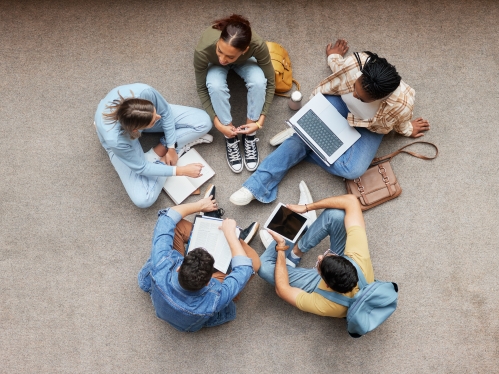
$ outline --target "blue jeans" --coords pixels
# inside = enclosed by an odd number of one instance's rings
[[[232,69],[243,79],[248,90],[247,97],[247,118],[255,122],[259,119],[265,101],[267,81],[263,72],[253,56],[242,65],[231,64],[224,66],[210,65],[207,72],[206,84],[214,110],[220,122],[224,125],[232,124],[231,107],[229,102],[230,94],[227,83],[227,73]]]
[[[310,227],[302,238],[298,242],[298,248],[305,253],[319,244],[328,234],[330,238],[330,249],[338,255],[343,256],[346,242],[346,232],[344,222],[345,214],[343,210],[331,209],[326,209]],[[287,266],[290,285],[310,293],[314,291],[318,284],[321,278],[319,274],[315,268],[308,269],[304,268]],[[274,276],[277,253],[275,250],[276,241],[273,241],[261,256],[261,266],[258,272],[259,276],[270,284],[275,285],[275,281]],[[286,257],[292,249],[292,245],[286,252]],[[322,252],[317,254],[322,256]]]
[[[253,194],[258,201],[265,203],[269,203],[277,199],[278,185],[290,169],[303,160],[316,164],[331,174],[348,179],[354,179],[364,174],[375,156],[384,135],[372,132],[364,128],[356,128],[361,135],[360,139],[329,167],[295,134],[283,142],[277,149],[264,159],[258,168],[243,185]],[[342,116],[346,118],[348,114],[348,109],[340,96],[324,95],[332,103]]]
[[[140,175],[133,171],[110,150],[107,150],[111,161],[119,176],[129,196],[134,204],[140,208],[148,208],[156,201],[162,189],[167,177],[161,176],[148,176]],[[175,129],[178,146],[177,151],[185,145],[195,140],[204,135],[210,130],[212,125],[209,117],[205,111],[195,108],[184,106],[170,104],[171,112],[173,116],[175,124]],[[139,142],[132,142],[132,146],[137,158],[143,157],[143,153],[142,148]],[[154,132],[163,133],[164,131],[159,121],[150,129],[143,130],[143,132]]]

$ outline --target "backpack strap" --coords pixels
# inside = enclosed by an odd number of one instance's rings
[[[314,291],[322,296],[327,299],[331,301],[349,308],[355,298],[351,298],[334,291],[326,291],[318,288],[318,285]],[[358,265],[354,260],[347,256],[342,256],[351,262],[356,268],[359,280],[358,283],[359,289],[364,288],[368,284],[363,273],[361,269]]]
[[[289,98],[292,96],[289,94],[279,93],[275,92],[274,95],[277,96],[285,97]],[[294,79],[292,79],[292,84],[293,82],[296,86],[298,91],[300,91],[300,86],[299,82]]]
[[[370,166],[376,165],[385,161],[390,161],[394,157],[400,153],[405,153],[418,158],[425,160],[430,160],[435,159],[438,155],[438,149],[436,145],[432,143],[428,142],[420,141],[410,143],[406,145],[398,150],[392,153],[379,157],[373,159]],[[406,148],[414,144],[418,144],[418,143],[422,144],[426,144],[431,146],[435,148],[435,154],[433,157],[427,156],[422,155],[415,152],[408,151],[404,150]]]

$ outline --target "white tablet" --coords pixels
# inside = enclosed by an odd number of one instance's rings
[[[264,227],[276,232],[285,238],[285,239],[294,243],[298,240],[300,235],[306,227],[307,218],[301,214],[296,213],[289,209],[283,204],[279,203],[274,210],[269,218],[265,223]]]

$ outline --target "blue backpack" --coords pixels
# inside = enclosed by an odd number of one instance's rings
[[[376,281],[368,284],[362,271],[355,261],[348,257],[344,256],[347,259],[354,265],[357,271],[359,280],[358,284],[359,288],[359,292],[352,298],[343,295],[336,292],[326,291],[316,288],[314,291],[331,301],[344,306],[348,308],[347,317],[347,330],[350,335],[355,338],[359,338],[380,325],[394,312],[397,306],[398,296],[398,287],[396,283],[390,282]]]

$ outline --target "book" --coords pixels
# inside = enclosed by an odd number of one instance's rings
[[[361,136],[357,130],[350,126],[348,122],[337,110],[321,93],[316,95],[293,116],[286,122],[309,147],[322,159],[325,164],[329,166],[333,163],[357,141]]]
[[[200,247],[208,251],[213,257],[215,261],[214,268],[226,274],[231,263],[232,255],[229,245],[222,230],[219,229],[222,223],[222,219],[197,215],[194,221],[193,228],[187,251],[187,253],[191,250]],[[236,234],[238,238],[240,233],[239,228],[236,228]]]
[[[165,183],[163,189],[174,202],[176,205],[180,204],[189,196],[211,178],[215,175],[214,171],[196,150],[191,148],[191,149],[179,158],[176,166],[184,166],[193,163],[200,163],[204,165],[201,172],[202,176],[198,178],[193,178],[185,176],[172,176],[167,178]]]

